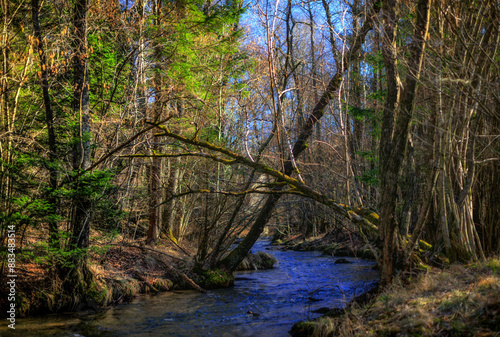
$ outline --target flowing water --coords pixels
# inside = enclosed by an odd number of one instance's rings
[[[346,258],[352,264],[334,264],[335,259],[330,256],[323,256],[318,252],[306,252],[284,251],[272,249],[267,251],[278,259],[279,263],[274,269],[261,271],[237,272],[235,286],[227,289],[213,290],[206,294],[190,291],[175,291],[152,296],[140,296],[131,303],[114,307],[98,313],[57,314],[16,320],[16,332],[7,331],[5,324],[0,329],[1,336],[162,336],[235,336],[242,337],[247,336],[272,337],[289,336],[288,332],[294,323],[320,316],[312,311],[324,307],[341,307],[355,295],[361,294],[374,286],[378,276],[376,271],[372,270],[374,262],[353,258]],[[261,240],[254,247],[253,252],[268,250],[269,241]],[[260,314],[251,315],[248,311]]]

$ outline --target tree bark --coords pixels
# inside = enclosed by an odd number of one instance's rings
[[[392,279],[394,272],[394,264],[396,259],[398,242],[396,236],[397,220],[396,222],[397,189],[410,130],[409,126],[412,119],[417,85],[419,79],[429,24],[430,10],[430,0],[419,0],[417,7],[417,15],[414,38],[408,63],[408,74],[406,78],[403,93],[399,95],[399,82],[397,73],[395,41],[396,25],[397,20],[396,9],[397,4],[395,0],[386,0],[384,4],[384,23],[386,27],[386,34],[383,45],[388,84],[388,94],[382,121],[382,138],[380,152],[380,201],[380,211],[379,234],[382,245],[383,254],[381,263],[381,284],[388,284]]]
[[[74,10],[74,52],[73,61],[74,83],[73,110],[78,118],[75,130],[75,144],[73,150],[73,171],[78,172],[87,170],[91,166],[90,149],[90,119],[89,96],[88,46],[88,41],[87,37],[88,33],[87,21],[89,6],[89,0],[76,0]],[[73,248],[87,248],[89,245],[89,238],[91,214],[91,201],[87,191],[85,191],[87,184],[81,176],[77,176],[75,184],[76,193],[73,202],[72,232],[73,236],[71,241]]]
[[[48,79],[49,75],[43,43],[39,21],[39,0],[32,0],[32,18],[35,41],[37,45],[38,53],[40,59],[41,77],[41,84],[44,104],[47,129],[48,136],[49,160],[47,167],[49,172],[49,184],[50,188],[47,200],[50,206],[48,213],[49,216],[57,214],[57,200],[54,195],[58,182],[58,171],[56,165],[57,154],[56,153],[56,140],[54,128],[54,116],[49,91],[49,84]],[[54,219],[48,220],[49,228],[49,245],[54,248],[59,248],[59,240],[57,230],[57,223]]]
[[[9,28],[11,20],[10,19],[10,4],[9,0],[0,0],[0,9],[2,13],[2,29],[0,39],[0,48],[1,52],[0,57],[0,130],[1,135],[0,139],[0,207],[7,215],[10,211],[13,203],[9,202],[13,189],[13,180],[9,172],[9,167],[12,162],[13,157],[12,150],[13,144],[14,118],[10,104],[10,93],[12,89],[9,78],[12,77],[12,67],[10,62],[11,46],[11,38]],[[6,227],[2,218],[0,221],[1,228],[0,237],[6,236]]]
[[[88,47],[88,22],[89,0],[76,0],[74,10],[74,31],[73,42],[74,46],[73,63],[73,74],[74,86],[72,108],[77,119],[73,132],[74,141],[73,150],[73,190],[71,224],[71,235],[67,249],[71,252],[70,262],[74,267],[61,266],[59,272],[64,278],[64,287],[68,293],[73,293],[75,297],[80,299],[85,286],[91,282],[92,276],[88,266],[88,256],[86,251],[90,243],[90,225],[92,214],[92,202],[89,193],[89,185],[83,173],[91,167],[90,148],[90,119],[89,96]]]
[[[154,247],[159,234],[160,214],[160,188],[161,183],[160,179],[161,175],[161,158],[153,157],[148,168],[149,184],[149,224],[146,241],[146,244]],[[153,113],[152,120],[159,121],[161,117],[163,107],[162,76],[161,72],[162,52],[162,47],[159,43],[154,49],[155,66],[154,87],[154,94]],[[162,0],[155,0],[153,3],[153,10],[156,16],[155,23],[158,28],[160,27]],[[159,152],[160,147],[152,130],[151,139],[151,150],[153,154]]]

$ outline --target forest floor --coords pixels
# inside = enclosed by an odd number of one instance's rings
[[[54,261],[61,257],[59,252],[50,252],[48,246],[40,244],[40,240],[34,239],[28,235],[25,244],[25,248],[18,256],[16,267],[17,276],[16,287],[16,309],[19,317],[30,314],[41,314],[65,310],[76,311],[89,307],[96,309],[121,303],[129,300],[140,293],[152,293],[174,289],[192,289],[190,285],[183,281],[181,274],[192,268],[192,257],[195,251],[193,247],[186,242],[179,246],[168,239],[160,239],[154,248],[144,245],[144,239],[129,241],[117,238],[111,242],[93,242],[94,249],[90,251],[89,268],[93,275],[94,282],[88,286],[88,293],[81,295],[79,299],[71,298],[72,294],[64,294],[63,289],[64,276],[55,273],[54,267]],[[6,305],[7,294],[3,294],[5,288],[0,291],[0,308]]]
[[[292,336],[500,336],[500,259],[496,258],[468,265],[455,264],[442,268],[429,268],[422,272],[401,277],[366,304],[360,305],[354,303],[343,310],[332,312],[314,321],[298,323],[292,330]]]

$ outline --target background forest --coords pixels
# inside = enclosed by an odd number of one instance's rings
[[[151,247],[166,241],[194,246],[192,257],[201,267],[234,271],[261,234],[318,236],[333,231],[356,232],[372,251],[380,267],[382,285],[420,261],[439,263],[476,261],[500,253],[500,8],[496,0],[399,1],[391,0],[254,1],[150,0],[1,0],[0,75],[0,218],[2,250],[2,276],[7,275],[8,230],[15,230],[17,262],[40,264],[51,279],[61,279],[64,292],[90,287],[92,256],[104,256],[111,244],[141,242]],[[228,254],[231,244],[239,237],[246,238]]]

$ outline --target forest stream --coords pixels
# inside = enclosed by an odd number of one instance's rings
[[[130,303],[113,307],[100,312],[86,312],[48,315],[17,320],[16,331],[6,331],[5,327],[0,328],[1,336],[11,336],[134,336],[267,336],[271,337],[288,336],[288,332],[294,323],[320,316],[312,311],[322,308],[342,307],[355,296],[369,290],[376,284],[378,277],[377,271],[373,270],[374,262],[353,258],[346,258],[351,264],[334,264],[336,259],[316,251],[308,252],[283,251],[269,245],[269,240],[260,240],[254,247],[253,252],[266,250],[275,256],[279,262],[275,269],[258,271],[237,272],[234,288],[214,290],[206,294],[190,291],[173,291],[154,296],[139,296]]]

